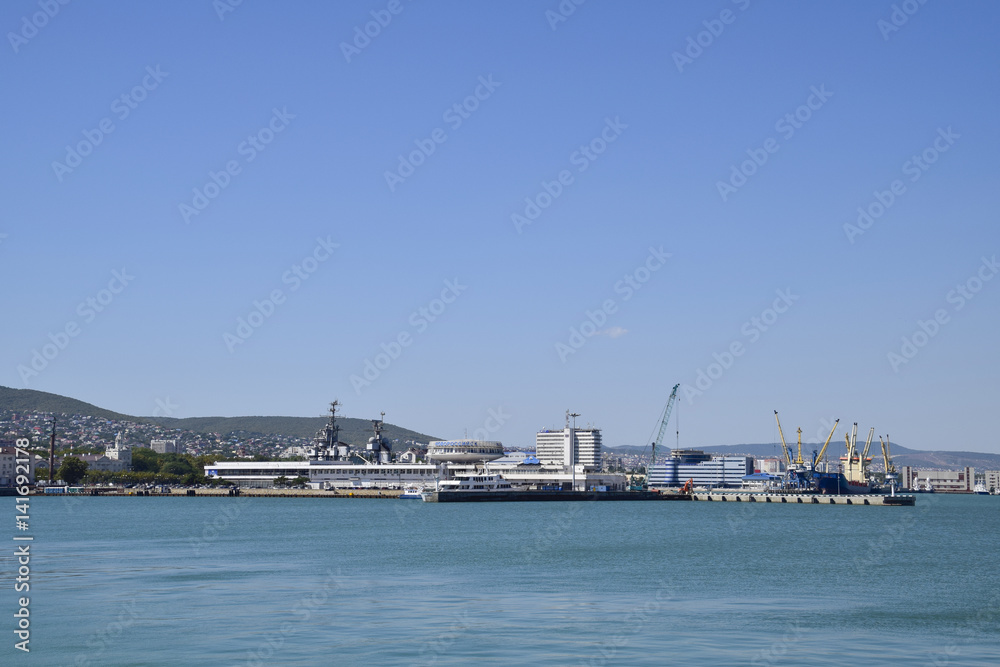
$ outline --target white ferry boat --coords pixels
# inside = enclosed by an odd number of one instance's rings
[[[485,493],[514,490],[511,483],[498,474],[477,473],[453,479],[437,481],[436,490],[424,491],[421,495],[424,501],[428,501],[432,494],[439,493],[469,492],[474,493]]]

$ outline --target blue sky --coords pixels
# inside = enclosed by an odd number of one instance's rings
[[[4,324],[0,331],[0,384],[61,393],[132,415],[315,415],[337,397],[350,417],[376,417],[442,437],[482,434],[515,446],[531,445],[536,429],[560,425],[567,407],[603,429],[607,445],[647,443],[673,384],[683,385],[678,405],[682,446],[774,441],[776,408],[787,434],[801,425],[806,441],[824,437],[833,418],[868,428],[913,448],[1000,451],[991,413],[997,403],[998,239],[998,5],[987,2],[844,2],[561,3],[555,2],[244,2],[224,12],[227,1],[51,4],[16,0],[0,7],[6,44],[0,62],[5,87],[0,254]]]

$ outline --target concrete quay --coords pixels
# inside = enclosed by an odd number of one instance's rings
[[[897,495],[893,496],[879,495],[846,495],[770,493],[750,492],[696,492],[691,493],[693,501],[726,502],[773,503],[804,504],[881,506],[915,506],[915,495]]]

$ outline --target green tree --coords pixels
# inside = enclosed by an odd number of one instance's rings
[[[292,479],[288,482],[289,486],[296,487],[302,487],[307,485],[309,480],[307,477],[299,476]]]
[[[289,483],[289,479],[283,475],[274,479],[273,484],[275,487],[287,485]]]
[[[137,472],[159,472],[160,468],[160,459],[158,454],[151,449],[137,447],[132,450],[132,469]]]
[[[88,463],[76,457],[68,456],[65,457],[56,474],[58,478],[64,480],[67,484],[72,485],[79,483],[87,473]]]
[[[184,459],[175,459],[163,463],[160,468],[160,472],[168,474],[185,476],[196,472],[188,461]]]

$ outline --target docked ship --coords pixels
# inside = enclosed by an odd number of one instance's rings
[[[509,492],[514,490],[511,484],[499,474],[477,473],[438,482],[435,490],[424,491],[421,496],[424,501],[432,502],[437,499],[438,494],[463,493],[484,493]]]
[[[271,488],[277,477],[305,477],[308,481],[308,486],[315,489],[401,489],[408,485],[428,486],[445,473],[443,465],[432,463],[407,463],[393,462],[392,443],[384,434],[384,417],[372,420],[373,434],[361,449],[339,440],[340,427],[337,422],[339,402],[335,401],[330,404],[328,423],[316,435],[307,461],[221,461],[205,466],[205,477],[221,479],[241,487]]]
[[[848,494],[867,494],[871,493],[873,489],[872,485],[868,482],[853,481],[849,479],[842,473],[827,473],[815,472],[813,475],[816,489],[819,493],[843,495]]]

